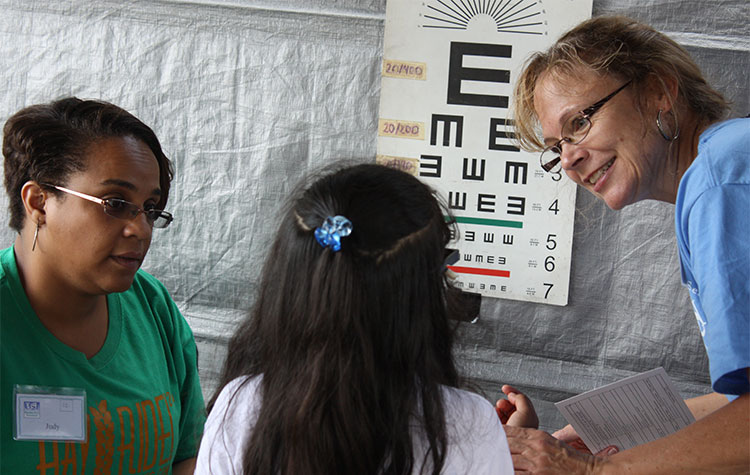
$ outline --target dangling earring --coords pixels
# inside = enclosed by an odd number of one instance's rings
[[[32,247],[32,253],[35,249],[35,248],[37,241],[40,224],[38,220],[37,223],[36,229],[34,235]]]
[[[657,127],[660,133],[664,139],[670,142],[675,141],[679,136],[679,127],[677,123],[676,118],[674,119],[675,125],[675,130],[673,135],[671,137],[664,129],[661,119],[662,110],[659,109],[656,120]],[[674,117],[673,113],[669,112]]]

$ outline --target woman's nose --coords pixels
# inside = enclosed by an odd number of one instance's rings
[[[153,229],[153,225],[148,219],[145,213],[140,212],[137,216],[127,221],[127,223],[123,233],[128,236],[133,235],[137,236],[139,240],[150,239]]]
[[[576,167],[579,163],[583,161],[586,156],[586,153],[584,148],[566,141],[564,141],[559,145],[561,152],[560,157],[561,161],[561,165],[564,170],[570,170]]]

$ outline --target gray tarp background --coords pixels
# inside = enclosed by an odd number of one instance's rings
[[[193,328],[200,351],[200,372],[206,396],[214,390],[227,336],[253,303],[261,263],[275,227],[274,216],[283,197],[303,173],[335,159],[374,160],[385,0],[152,1],[0,0],[0,121],[22,107],[68,95],[112,101],[132,112],[155,130],[177,170],[169,207],[177,219],[169,229],[157,231],[144,268],[162,280]],[[457,351],[462,370],[494,402],[502,382],[517,385],[535,399],[545,429],[563,425],[552,402],[644,370],[663,365],[685,397],[708,392],[708,364],[686,291],[680,285],[671,206],[648,201],[614,213],[579,190],[571,278],[570,305],[559,307],[484,298],[479,322],[461,325]],[[750,114],[750,16],[747,0],[706,1],[696,0],[594,0],[594,15],[620,13],[644,20],[686,46],[714,84],[735,102],[733,116]],[[15,237],[8,227],[1,227],[0,246],[10,245]],[[0,206],[7,210],[7,199],[3,193]]]

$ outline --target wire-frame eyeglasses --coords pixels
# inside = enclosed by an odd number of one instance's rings
[[[162,210],[154,209],[143,209],[132,203],[122,199],[116,198],[108,198],[104,199],[89,195],[62,187],[56,185],[46,184],[46,185],[61,191],[98,204],[102,205],[103,211],[108,215],[119,219],[132,220],[142,213],[146,216],[148,222],[155,228],[165,228],[173,221],[173,217],[171,213]]]
[[[562,138],[554,144],[544,149],[540,156],[540,163],[542,168],[548,172],[558,172],[561,168],[562,143],[565,142],[576,145],[581,143],[587,136],[592,126],[591,118],[603,105],[628,86],[633,81],[628,81],[613,92],[589,107],[574,114],[563,123],[561,134]]]

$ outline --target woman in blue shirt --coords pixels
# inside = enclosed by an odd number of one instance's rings
[[[578,438],[570,426],[555,434],[557,439],[537,430],[506,427],[516,470],[540,473],[655,473],[722,471],[734,472],[750,470],[750,400],[748,378],[750,363],[750,246],[747,239],[750,223],[750,118],[725,120],[729,103],[708,84],[686,51],[669,38],[645,25],[623,17],[599,17],[584,22],[560,38],[548,51],[532,56],[516,85],[515,117],[518,136],[525,149],[541,151],[540,166],[550,173],[563,173],[617,211],[640,200],[653,199],[675,204],[675,221],[683,281],[690,294],[709,358],[713,393],[686,401],[698,421],[675,434],[606,458],[578,452],[564,442],[574,442]]]

